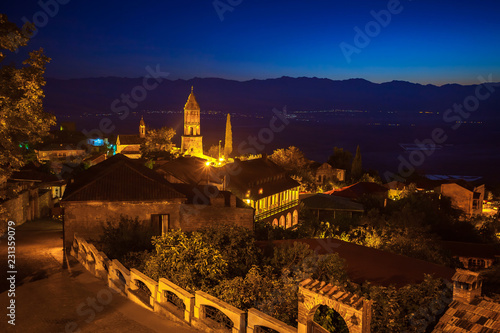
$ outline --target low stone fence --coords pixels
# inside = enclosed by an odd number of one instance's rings
[[[171,320],[184,323],[200,330],[208,332],[249,333],[259,332],[263,329],[270,329],[280,333],[296,333],[297,329],[290,326],[253,308],[246,312],[237,308],[201,291],[196,291],[195,296],[166,279],[162,278],[157,282],[135,269],[130,270],[125,267],[116,259],[111,260],[103,253],[98,251],[93,244],[89,243],[75,233],[70,253],[74,257],[93,275],[107,282],[108,286],[146,309],[156,312]]]

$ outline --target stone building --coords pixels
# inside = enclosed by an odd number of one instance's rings
[[[200,124],[200,107],[194,95],[192,86],[191,92],[185,105],[184,110],[184,134],[181,138],[181,152],[190,155],[203,155],[203,147]]]
[[[47,146],[35,151],[37,155],[39,161],[49,161],[60,160],[75,159],[79,159],[83,158],[86,154],[86,150],[84,148],[80,148],[72,144],[51,144]]]
[[[262,158],[244,161],[237,160],[233,163],[226,165],[225,183],[226,189],[230,191],[250,206],[255,209],[255,222],[260,221],[269,222],[273,225],[288,228],[298,223],[299,183],[286,175],[285,170],[280,167],[264,156]]]
[[[496,263],[500,261],[500,244],[486,244],[472,243],[449,241],[441,241],[441,246],[445,249],[462,264],[464,268],[471,271],[475,271],[487,269],[491,267]]]
[[[453,206],[463,211],[467,217],[482,214],[484,196],[485,192],[485,188],[484,184],[479,186],[473,186],[465,182],[452,182],[448,183],[444,183],[434,189],[436,192],[451,199]]]
[[[324,163],[316,169],[316,184],[320,186],[326,184],[330,181],[345,181],[345,176],[346,170],[334,168],[328,163]]]
[[[141,117],[139,128],[139,134],[125,135],[118,135],[116,142],[116,154],[122,154],[130,158],[135,159],[139,159],[141,156],[140,148],[141,144],[145,141],[146,133],[146,126],[143,117]]]
[[[118,222],[121,216],[138,219],[146,230],[159,235],[169,229],[181,229],[185,231],[193,231],[213,225],[228,224],[242,226],[253,230],[253,210],[228,192],[220,192],[216,188],[208,186],[195,186],[184,184],[173,184],[165,180],[162,176],[138,162],[123,155],[118,154],[86,170],[77,176],[74,182],[68,186],[61,204],[64,210],[64,231],[66,247],[71,243],[75,232],[87,239],[94,239],[99,238],[107,222]]]

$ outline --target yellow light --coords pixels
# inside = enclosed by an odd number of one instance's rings
[[[224,161],[224,158],[222,157],[220,158],[219,159],[220,162]]]
[[[210,162],[208,160],[205,164],[206,166],[210,166]]]

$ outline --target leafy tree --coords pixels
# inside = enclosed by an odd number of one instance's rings
[[[451,300],[451,290],[442,280],[426,275],[423,282],[419,284],[407,285],[398,289],[393,286],[385,287],[366,284],[362,286],[358,293],[362,293],[368,299],[373,300],[372,313],[371,331],[376,332],[386,333],[393,332],[425,332],[429,325],[435,322],[436,318],[448,305]]]
[[[273,269],[269,266],[261,268],[254,265],[245,276],[223,281],[213,290],[213,294],[220,299],[242,310],[247,310],[253,307],[275,318],[293,326],[297,326],[296,320],[298,315],[298,310],[297,306],[298,298],[298,287],[296,282],[290,278],[281,276],[276,276],[272,274]]]
[[[161,236],[157,236],[153,237],[153,244],[155,248],[152,255],[146,263],[144,273],[153,279],[166,278],[191,292],[198,290],[208,291],[214,287],[227,276],[228,266],[219,250],[199,232],[194,232],[189,235],[180,230],[170,230]]]
[[[300,174],[300,171],[309,166],[310,162],[305,156],[304,153],[294,146],[291,146],[285,149],[278,149],[273,152],[269,157],[273,162],[287,170],[296,175]]]
[[[228,112],[227,117],[226,125],[225,140],[224,151],[224,155],[226,159],[230,157],[233,149],[232,144],[232,128],[230,119],[230,115]]]
[[[349,171],[351,166],[352,155],[349,151],[345,150],[342,148],[334,147],[334,149],[333,154],[329,157],[328,162],[332,167]]]
[[[324,328],[330,332],[341,333],[349,333],[348,327],[344,320],[339,313],[332,309],[326,306],[322,305],[315,312],[313,320]]]
[[[201,230],[205,242],[209,243],[221,253],[222,257],[227,263],[230,268],[227,278],[231,278],[235,276],[243,276],[249,271],[251,267],[258,264],[261,259],[261,251],[255,244],[255,240],[252,231],[246,228],[232,225],[222,225],[214,226]]]
[[[176,133],[174,129],[167,127],[163,127],[160,129],[152,129],[147,132],[144,143],[140,147],[142,157],[150,159],[157,159],[162,157],[169,159],[174,158],[171,152],[172,146],[173,148],[172,139]]]
[[[362,165],[362,159],[359,145],[358,145],[356,150],[356,154],[352,163],[351,170],[351,176],[353,180],[357,180],[360,179],[363,174]]]
[[[286,170],[288,175],[297,180],[300,184],[305,186],[309,190],[315,187],[315,178],[310,168],[311,161],[306,158],[303,152],[293,145],[285,149],[278,149],[273,152],[269,157],[269,159]]]
[[[55,125],[55,117],[43,111],[43,106],[42,102],[44,97],[43,87],[45,83],[44,75],[46,63],[51,60],[43,54],[43,49],[30,52],[28,59],[24,60],[21,67],[14,64],[4,65],[0,68],[0,173],[6,179],[11,172],[20,169],[25,163],[25,150],[19,143],[28,143],[30,146],[42,140],[48,133],[50,126]],[[6,15],[0,13],[0,62],[4,61],[7,56],[6,51],[14,52],[20,47],[26,46],[30,39],[22,32],[35,29],[32,24],[27,24],[21,29],[9,21]]]
[[[219,146],[217,145],[212,145],[206,153],[206,155],[211,157],[214,158],[218,159],[219,157]]]

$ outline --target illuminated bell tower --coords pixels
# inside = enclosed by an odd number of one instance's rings
[[[142,116],[141,117],[139,129],[139,134],[140,138],[145,138],[146,134],[146,128],[145,123]]]
[[[202,155],[203,151],[202,138],[200,128],[200,108],[197,102],[193,92],[193,86],[191,92],[185,105],[184,110],[184,134],[181,139],[181,149],[182,153],[193,155]]]

